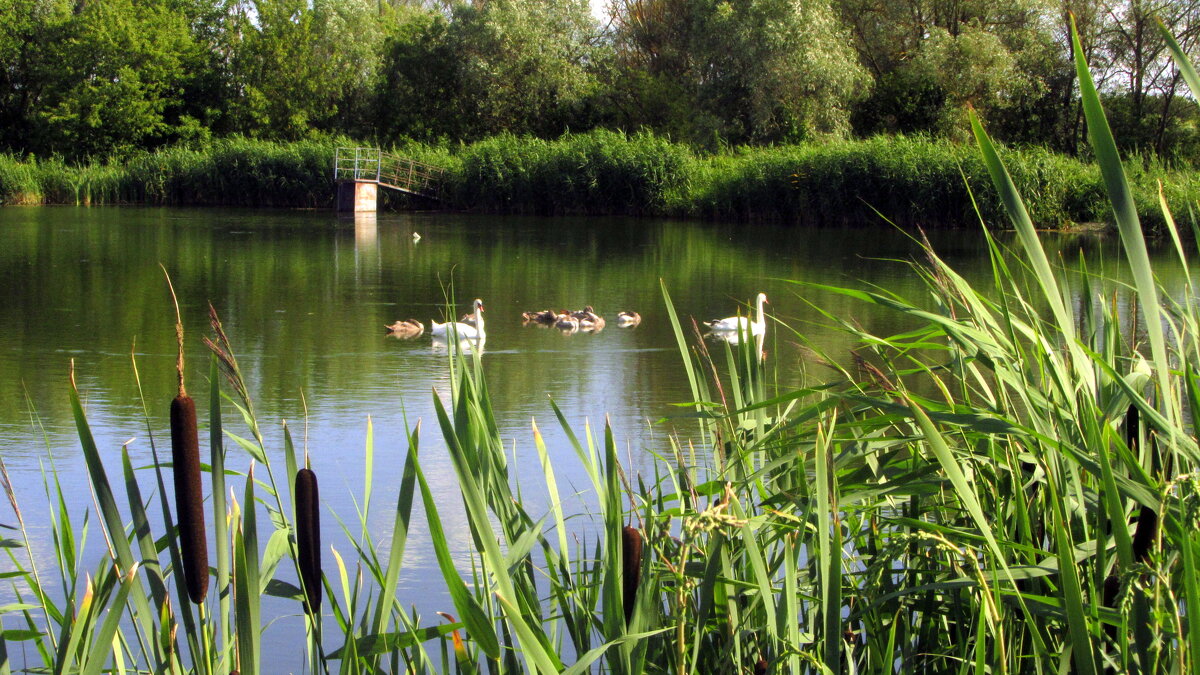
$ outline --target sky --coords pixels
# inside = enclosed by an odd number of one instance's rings
[[[606,6],[608,0],[589,0],[590,2],[592,14],[598,19],[602,21],[607,20],[607,13]]]

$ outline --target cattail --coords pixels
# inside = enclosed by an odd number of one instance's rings
[[[174,291],[168,275],[167,280],[175,303],[176,317],[178,394],[171,402],[170,417],[177,524],[180,540],[184,579],[190,599],[195,603],[202,603],[207,591],[208,579],[208,566],[196,411],[194,400],[187,394],[184,384],[183,328]]]
[[[625,526],[622,531],[623,573],[623,598],[626,623],[628,625],[632,617],[640,577],[643,549],[643,540],[641,534],[636,528]]]
[[[769,665],[765,658],[760,657],[756,663],[754,669],[755,675],[766,675],[769,669]]]
[[[295,507],[300,576],[306,597],[306,611],[312,616],[319,612],[322,600],[321,585],[321,558],[320,535],[319,496],[317,480],[314,472],[306,467],[298,471],[295,478]]]
[[[1134,559],[1140,562],[1144,562],[1148,559],[1150,551],[1157,536],[1158,524],[1158,516],[1157,511],[1143,504],[1140,510],[1132,543],[1132,550]],[[1140,413],[1136,405],[1131,405],[1127,411],[1126,420],[1126,442],[1131,453],[1136,453],[1138,446]],[[1158,463],[1154,456],[1156,468]]]

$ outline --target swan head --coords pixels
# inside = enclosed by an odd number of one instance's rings
[[[473,306],[476,312],[480,312],[484,311],[484,304],[482,300],[477,298],[473,301]]]

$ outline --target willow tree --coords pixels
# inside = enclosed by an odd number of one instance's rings
[[[1073,77],[1068,50],[1059,43],[1063,30],[1060,6],[1053,0],[835,0],[837,9],[849,27],[858,56],[875,79],[877,85],[856,116],[856,130],[862,133],[883,131],[952,133],[966,129],[965,106],[972,105],[995,129],[1006,115],[1018,121],[1013,129],[1034,130],[1044,137],[1025,139],[1046,142],[1048,137],[1060,132],[1061,118],[1069,114]],[[1066,109],[1060,95],[1066,95]]]
[[[848,131],[850,106],[868,81],[852,50],[847,34],[827,1],[773,0],[619,0],[614,7],[614,42],[617,66],[613,87],[619,117],[626,127],[651,127],[694,142],[770,142],[842,135]]]

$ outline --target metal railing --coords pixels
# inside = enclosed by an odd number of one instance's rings
[[[379,181],[381,168],[381,153],[378,148],[364,147],[344,148],[338,147],[335,153],[335,180],[343,181],[347,180],[364,181]]]
[[[437,198],[444,170],[440,168],[403,157],[381,152],[378,148],[368,147],[338,148],[335,154],[335,181],[371,181],[386,187],[430,198]]]

